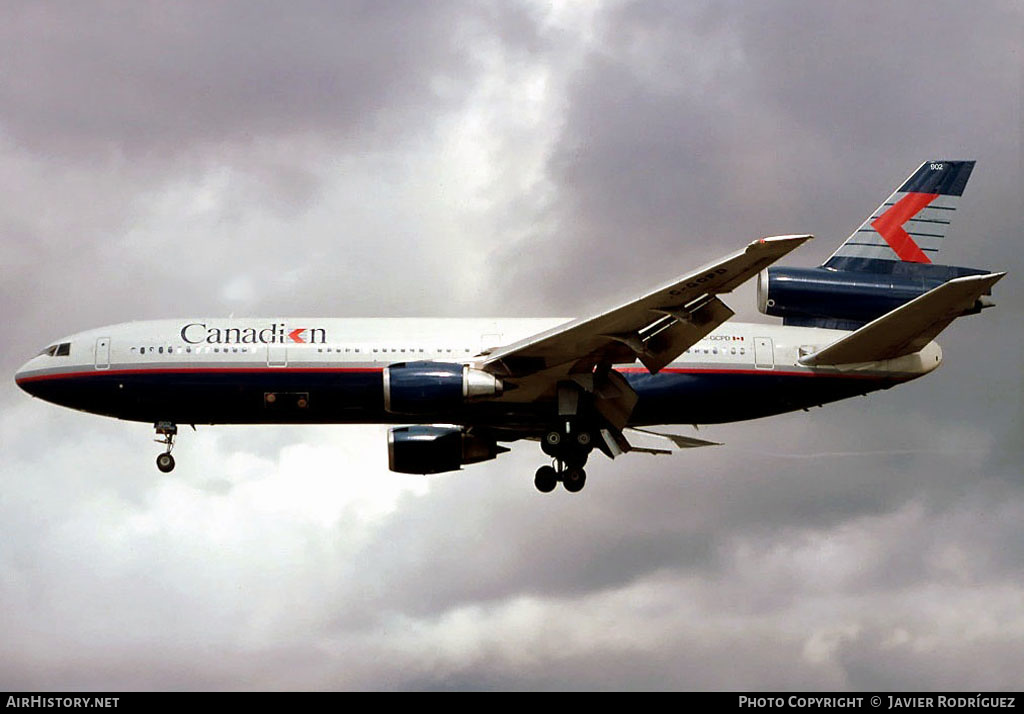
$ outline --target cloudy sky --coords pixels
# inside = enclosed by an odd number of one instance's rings
[[[1021,227],[1024,10],[1014,1],[914,3],[726,2],[393,2],[0,3],[0,303],[5,319],[0,390],[0,689],[1020,689],[1024,684],[1024,442]],[[24,395],[9,378],[21,363],[58,335],[125,320],[193,315],[474,316],[581,315],[598,310],[766,234],[808,232],[818,236],[788,263],[815,266],[923,159],[978,159],[943,257],[951,263],[1011,271],[995,292],[997,308],[959,322],[941,337],[947,364],[913,384],[816,411],[700,430],[727,446],[664,458],[594,459],[584,493],[535,493],[531,473],[544,459],[532,445],[459,473],[417,478],[387,472],[384,427],[216,427],[181,434],[172,476],[155,471],[151,427],[69,412]],[[758,319],[749,287],[726,299],[742,319]]]

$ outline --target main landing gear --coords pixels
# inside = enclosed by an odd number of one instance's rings
[[[538,469],[535,476],[535,487],[544,494],[553,491],[560,480],[566,490],[572,493],[581,491],[586,482],[586,473],[584,468],[590,452],[593,448],[593,434],[585,429],[578,429],[570,422],[566,422],[562,429],[553,429],[545,434],[541,442],[542,450],[554,459],[554,466],[543,466]]]
[[[535,486],[541,493],[548,493],[554,490],[558,482],[562,482],[565,489],[572,493],[576,493],[584,487],[586,480],[586,471],[580,467],[565,467],[560,463],[558,471],[554,466],[543,466],[538,469],[535,476]]]
[[[176,424],[169,422],[157,422],[154,426],[157,435],[162,436],[162,439],[155,439],[156,443],[164,444],[166,448],[165,452],[158,455],[156,459],[157,468],[162,472],[167,473],[173,470],[175,466],[175,461],[171,453],[173,447],[174,439],[178,430]]]

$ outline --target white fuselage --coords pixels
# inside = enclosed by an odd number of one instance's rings
[[[341,366],[382,367],[396,362],[417,361],[472,362],[493,348],[519,340],[566,322],[568,318],[273,318],[261,319],[190,318],[179,320],[138,321],[102,327],[63,338],[56,343],[70,343],[69,354],[63,357],[36,356],[17,372],[18,383],[47,375],[123,370],[279,367],[296,369]],[[800,365],[799,358],[845,335],[844,331],[750,323],[729,322],[707,336],[673,361],[668,368],[731,370],[797,373],[859,372],[904,377],[920,376],[934,369],[941,361],[941,349],[932,342],[923,351],[893,360],[817,368]]]

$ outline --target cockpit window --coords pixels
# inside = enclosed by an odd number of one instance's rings
[[[69,342],[52,345],[41,351],[38,356],[68,356],[70,353],[70,343]]]

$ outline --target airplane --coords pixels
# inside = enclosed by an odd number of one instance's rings
[[[1006,274],[934,263],[975,161],[926,161],[819,267],[807,268],[768,267],[812,237],[794,234],[764,238],[614,308],[586,318],[483,319],[191,318],[123,323],[77,333],[57,340],[16,371],[16,383],[29,394],[61,406],[126,420],[152,423],[163,448],[156,465],[165,474],[176,466],[171,454],[179,424],[395,424],[388,432],[389,468],[397,473],[440,474],[497,457],[518,440],[536,441],[550,461],[535,472],[537,490],[580,492],[586,481],[585,464],[595,449],[612,458],[631,452],[660,454],[717,443],[651,429],[662,425],[726,423],[795,411],[891,387],[920,377],[939,367],[943,353],[934,338],[956,318],[991,306],[991,287]],[[721,296],[757,275],[758,310],[784,324],[737,324]],[[654,448],[636,444],[645,439],[662,443]]]

